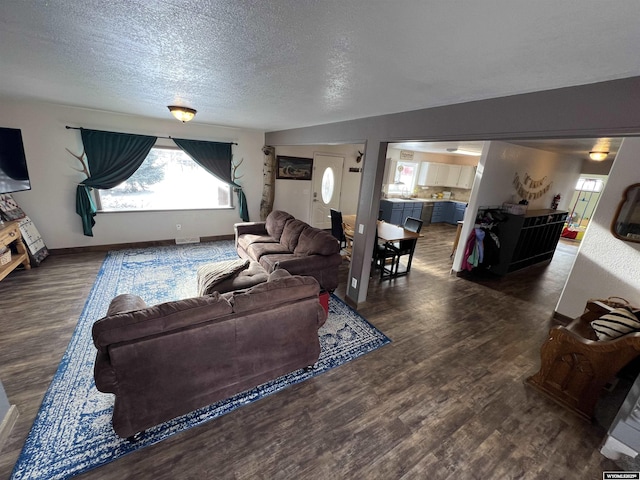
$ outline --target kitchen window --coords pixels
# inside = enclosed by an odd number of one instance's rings
[[[413,190],[415,186],[418,173],[418,162],[407,162],[399,161],[395,168],[393,182],[388,185],[388,194],[410,194]]]
[[[231,187],[208,172],[196,163],[180,149],[168,147],[153,147],[147,157],[135,173],[126,181],[111,189],[101,190],[95,189],[99,210],[104,212],[113,211],[137,211],[233,208]]]

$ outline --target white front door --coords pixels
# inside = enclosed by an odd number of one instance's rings
[[[331,228],[330,208],[339,210],[343,163],[344,163],[344,157],[321,155],[314,155],[312,183],[311,202],[311,225],[316,228],[327,229]]]

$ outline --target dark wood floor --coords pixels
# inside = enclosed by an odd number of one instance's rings
[[[430,225],[425,229],[409,276],[390,281],[370,280],[369,301],[359,307],[360,313],[394,340],[391,344],[321,375],[78,477],[90,479],[288,479],[369,478],[490,479],[533,478],[600,479],[604,470],[618,470],[615,464],[600,455],[598,448],[606,432],[606,420],[589,425],[523,385],[523,380],[538,369],[539,349],[550,326],[550,320],[577,248],[562,243],[548,267],[533,267],[501,279],[482,278],[475,281],[450,275],[450,252],[456,228],[444,225]],[[0,376],[11,403],[19,405],[19,420],[0,456],[0,478],[8,478],[52,376],[64,352],[104,255],[98,253],[51,256],[37,269],[15,272],[0,283]],[[346,263],[341,272],[344,285],[348,274]],[[614,400],[604,396],[602,409]]]

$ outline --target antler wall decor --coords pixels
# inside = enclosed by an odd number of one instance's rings
[[[236,165],[232,160],[231,166],[232,170],[231,171],[231,179],[233,183],[237,183],[237,180],[243,177],[245,175],[237,175],[237,170],[238,168],[242,163],[244,159],[242,158]]]
[[[90,174],[87,165],[84,160],[83,158],[85,154],[85,150],[79,155],[80,156],[76,155],[67,148],[65,149],[82,164],[82,169],[72,167],[70,167],[79,172],[85,173],[87,180],[90,176]]]

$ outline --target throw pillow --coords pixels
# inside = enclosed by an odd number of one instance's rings
[[[599,340],[611,340],[636,331],[640,331],[640,321],[632,312],[625,308],[617,308],[595,320],[590,323],[596,333]]]
[[[8,221],[21,219],[26,216],[24,212],[17,204],[13,198],[10,194],[0,194],[0,215],[2,219]]]

